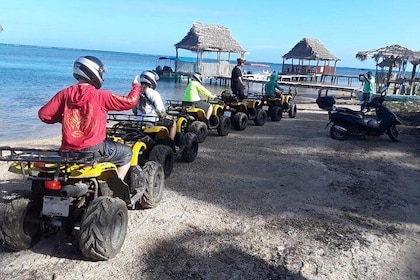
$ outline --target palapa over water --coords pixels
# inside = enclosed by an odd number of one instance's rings
[[[385,83],[388,87],[393,81],[398,89],[404,83],[405,75],[405,70],[408,62],[410,62],[413,66],[411,77],[409,81],[409,95],[416,94],[418,90],[419,84],[415,78],[417,65],[420,64],[420,51],[413,51],[405,47],[396,44],[388,46],[370,50],[364,51],[360,51],[356,54],[356,58],[360,59],[361,61],[365,61],[370,57],[375,60],[377,66],[382,67],[380,68],[388,67],[388,72],[384,81],[379,81],[377,78],[377,85],[381,86]],[[397,78],[394,82],[391,78],[392,74],[392,71],[394,67],[399,67]]]
[[[231,67],[229,63],[231,53],[238,53],[242,55],[246,52],[240,45],[231,35],[229,29],[220,25],[206,24],[195,22],[187,34],[182,40],[175,44],[176,52],[176,58],[175,71],[179,71],[178,63],[179,49],[183,49],[198,53],[197,54],[197,69],[193,69],[200,71],[203,76],[212,76],[217,77],[230,75]],[[210,63],[206,64],[206,67],[203,67],[203,61],[202,57],[204,52],[217,52],[217,63]],[[221,61],[221,53],[227,53],[227,57],[225,61]]]
[[[225,27],[219,25],[205,24],[199,22],[195,22],[185,37],[179,42],[174,45],[178,49],[184,49],[196,52],[198,53],[203,52],[217,52],[238,53],[242,54],[246,52],[240,45],[231,35],[229,30]]]
[[[334,74],[335,70],[336,64],[340,59],[333,55],[318,39],[310,38],[304,38],[296,44],[290,51],[283,56],[283,67],[282,72],[291,72],[304,73],[307,71],[302,71],[302,69],[307,69],[311,68],[310,61],[316,61],[316,69],[312,73],[321,74]],[[285,71],[284,66],[285,60],[292,59],[292,71]],[[294,59],[298,59],[298,64],[295,69],[293,61]],[[334,60],[334,67],[329,67],[329,62]],[[305,60],[308,61],[308,67],[304,67],[303,63]],[[323,66],[319,66],[319,61],[323,61]]]

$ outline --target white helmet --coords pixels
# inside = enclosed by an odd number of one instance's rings
[[[202,83],[201,73],[197,72],[195,72],[194,74],[193,72],[192,79],[193,79],[199,82],[200,83]]]
[[[157,84],[157,80],[159,80],[159,77],[157,73],[153,71],[145,71],[141,73],[140,78],[140,83],[145,83],[149,85],[152,89],[156,89]]]
[[[93,56],[82,56],[77,59],[74,63],[73,71],[73,75],[77,80],[82,79],[92,85],[97,89],[101,87],[104,81],[102,75],[106,70],[104,64],[97,58]]]

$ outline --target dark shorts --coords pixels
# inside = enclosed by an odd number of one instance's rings
[[[87,148],[82,151],[89,152],[93,152],[95,157],[100,162],[113,162],[117,166],[121,166],[126,164],[131,161],[132,153],[131,147],[124,144],[115,142],[111,140],[105,140],[104,142],[88,148]]]
[[[193,105],[193,106],[203,109],[206,113],[210,107],[210,104],[206,102],[202,101],[189,102],[183,101],[183,105]]]

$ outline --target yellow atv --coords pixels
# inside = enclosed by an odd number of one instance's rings
[[[233,123],[233,127],[237,130],[241,131],[247,128],[248,120],[253,120],[256,126],[260,126],[264,125],[267,119],[267,115],[266,111],[262,109],[262,101],[258,98],[250,97],[242,101],[238,100],[235,96],[231,95],[231,91],[224,91],[221,97],[225,104],[225,110],[231,112],[231,118]]]
[[[133,155],[130,169],[124,182],[118,178],[117,167],[111,162],[99,162],[93,153],[10,147],[0,147],[0,161],[11,161],[9,171],[18,174],[31,181],[31,191],[29,195],[11,199],[0,208],[0,237],[2,245],[6,248],[15,251],[28,249],[38,242],[42,236],[57,232],[61,229],[69,235],[73,233],[77,236],[79,247],[83,256],[88,259],[95,260],[107,260],[116,256],[124,242],[127,230],[128,220],[128,209],[149,208],[155,207],[162,199],[165,184],[163,169],[160,164],[152,161],[147,162],[142,168],[138,165],[138,156],[145,143],[137,142],[132,145]]]
[[[115,141],[131,146],[136,142],[140,142],[144,143],[139,154],[138,163],[142,166],[149,161],[154,161],[160,163],[164,169],[165,178],[168,178],[172,172],[175,158],[179,154],[184,162],[193,162],[197,156],[198,152],[198,141],[197,137],[194,133],[185,131],[181,124],[177,125],[175,139],[171,140],[168,125],[169,120],[165,119],[160,119],[154,116],[138,116],[131,114],[108,114],[108,122],[111,126],[107,128],[107,137]]]
[[[213,108],[212,113],[208,121],[206,117],[206,113],[203,109],[190,105],[186,105],[182,104],[182,101],[174,100],[167,101],[168,108],[167,106],[168,115],[169,114],[178,119],[181,117],[187,122],[187,131],[193,132],[197,135],[199,143],[204,142],[207,137],[209,130],[216,130],[219,136],[226,136],[229,134],[231,127],[231,119],[223,114],[225,113],[224,104],[219,102],[218,100],[213,100],[205,101],[212,104]]]
[[[293,96],[290,91],[289,93],[283,93],[279,96],[274,97],[260,96],[258,97],[262,100],[263,104],[262,108],[265,110],[272,121],[280,121],[283,113],[287,113],[290,118],[295,118],[297,113],[297,106]]]

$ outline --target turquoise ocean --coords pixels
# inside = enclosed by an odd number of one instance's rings
[[[38,139],[43,139],[60,135],[60,124],[49,125],[41,122],[38,118],[37,113],[40,107],[48,101],[58,91],[76,82],[71,74],[74,60],[83,55],[92,55],[98,57],[106,65],[107,71],[104,75],[104,84],[102,88],[109,90],[118,94],[125,95],[130,91],[133,78],[145,70],[156,69],[159,55],[151,55],[145,54],[76,49],[57,48],[30,46],[0,44],[0,143]],[[163,100],[181,100],[186,86],[186,81],[176,82],[172,80],[159,80],[157,90],[161,93]],[[363,70],[349,67],[337,67],[337,74],[356,76]],[[207,88],[215,94],[221,93],[227,86],[213,85],[206,84]],[[263,62],[270,66],[267,70],[281,72],[281,64]],[[253,69],[248,67],[244,69],[255,73],[262,70],[257,68]]]

